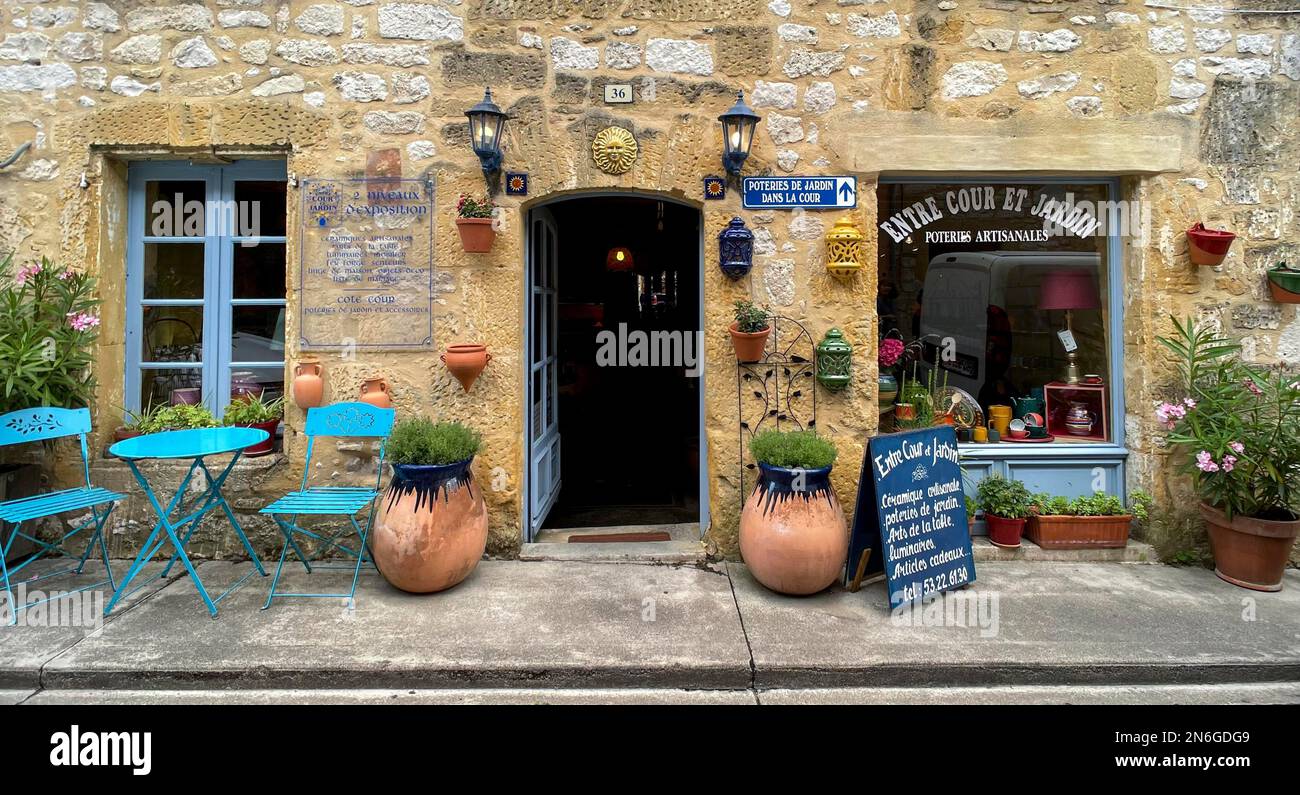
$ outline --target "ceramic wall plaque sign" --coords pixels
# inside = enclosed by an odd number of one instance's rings
[[[347,349],[428,348],[432,346],[434,185],[430,181],[394,178],[346,179],[333,180],[308,178],[301,181],[300,309],[299,340],[302,349]]]

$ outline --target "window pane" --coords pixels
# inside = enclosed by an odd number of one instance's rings
[[[148,306],[142,308],[143,320],[143,337],[142,354],[146,362],[199,362],[202,358],[203,307],[189,307]]]
[[[235,365],[231,375],[231,394],[226,402],[247,395],[261,395],[267,402],[284,396],[284,366],[269,368],[251,368]]]
[[[144,409],[168,404],[189,403],[198,403],[202,401],[203,395],[201,372],[198,368],[141,370],[141,392],[140,407]]]
[[[285,243],[259,243],[249,247],[233,243],[233,298],[285,298]]]
[[[232,310],[231,362],[270,361],[283,361],[285,306],[234,306]]]
[[[286,183],[282,181],[241,181],[234,182],[235,216],[235,233],[240,236],[284,236],[286,232]]]
[[[142,234],[148,236],[203,236],[206,210],[206,183],[201,180],[187,181],[146,181],[145,186],[145,216],[141,230]]]
[[[1106,219],[1096,217],[1106,206],[1107,186],[1094,184],[1015,184],[990,182],[951,184],[890,184],[879,187],[880,224],[878,313],[880,336],[901,338],[918,361],[915,369],[905,358],[892,371],[912,381],[914,371],[924,383],[933,370],[937,384],[966,391],[988,418],[989,405],[1011,405],[1017,417],[1026,411],[1042,416],[1044,402],[1059,402],[1064,393],[1053,387],[1073,377],[1109,387],[1109,270]],[[1101,402],[1077,410],[1093,418],[1091,430],[1083,431],[1084,422],[1046,421],[1056,444],[1113,438],[1114,417],[1100,417]],[[1060,336],[1068,325],[1078,348],[1071,357]]]
[[[204,294],[204,243],[145,243],[143,254],[143,296],[147,299],[202,299]]]

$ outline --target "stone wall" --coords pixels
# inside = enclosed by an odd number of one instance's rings
[[[1243,338],[1250,356],[1261,361],[1300,359],[1300,323],[1294,309],[1267,302],[1262,270],[1279,259],[1300,259],[1296,128],[1300,96],[1300,20],[1292,16],[1173,11],[1130,2],[1021,2],[1017,0],[452,0],[439,2],[210,0],[204,3],[3,0],[0,17],[0,158],[29,140],[33,150],[0,175],[0,247],[24,258],[45,254],[102,277],[105,321],[97,360],[99,449],[120,418],[126,162],[138,158],[284,157],[292,176],[360,177],[372,151],[397,149],[405,176],[437,180],[435,351],[325,358],[330,399],[351,398],[364,374],[378,369],[390,379],[399,410],[468,421],[485,432],[486,448],[476,465],[492,506],[491,550],[505,554],[519,545],[525,455],[522,445],[523,218],[529,204],[566,193],[610,189],[656,192],[702,207],[705,220],[706,375],[712,541],[733,553],[738,509],[735,377],[727,336],[730,301],[747,295],[807,324],[816,336],[837,324],[856,346],[856,381],[845,394],[819,396],[819,426],[841,445],[835,485],[850,507],[863,443],[876,426],[873,298],[876,286],[872,269],[846,284],[825,275],[822,237],[833,215],[744,212],[735,193],[722,202],[701,202],[702,177],[721,172],[719,115],[740,87],[764,118],[746,173],[860,173],[862,202],[853,215],[874,243],[874,179],[894,169],[959,173],[1048,171],[1108,173],[1108,159],[1164,135],[1191,142],[1173,166],[1118,165],[1126,194],[1151,208],[1150,236],[1125,247],[1129,470],[1134,481],[1172,499],[1149,410],[1171,377],[1152,341],[1172,312],[1208,317]],[[457,194],[484,190],[463,114],[486,84],[512,116],[505,167],[532,174],[528,198],[502,198],[504,227],[490,256],[462,254],[452,222]],[[268,471],[250,463],[238,501],[246,508],[301,476],[300,411],[290,409],[284,461]],[[756,231],[756,268],[748,279],[733,285],[717,270],[714,236],[737,213]],[[436,358],[445,343],[469,338],[491,342],[494,360],[471,393],[464,394]],[[1190,266],[1182,233],[1195,219],[1236,229],[1241,239],[1220,269]],[[600,173],[589,158],[591,136],[608,124],[634,132],[642,152],[629,174]],[[364,469],[365,455],[331,448],[315,475],[336,479]],[[135,498],[123,511],[115,544],[122,555],[138,543],[144,505]],[[1031,129],[1042,144],[974,170],[977,157]],[[606,107],[601,92],[609,81],[634,84],[636,103]],[[937,129],[968,137],[969,150],[947,148]],[[894,155],[882,159],[900,125],[931,137],[894,138]],[[297,283],[298,250],[290,238],[289,284]],[[289,361],[293,360],[295,294],[290,294]],[[119,465],[102,462],[103,477],[121,482]],[[290,229],[296,221],[297,194],[290,188]],[[216,542],[202,551],[217,555],[231,550]]]

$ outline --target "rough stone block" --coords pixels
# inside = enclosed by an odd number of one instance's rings
[[[1300,85],[1268,82],[1239,82],[1223,77],[1217,77],[1203,118],[1200,142],[1201,154],[1207,162],[1217,165],[1275,165],[1285,162],[1295,163],[1297,156],[1297,119],[1296,108],[1300,106]]]
[[[729,26],[716,28],[715,33],[717,44],[719,68],[725,73],[732,76],[747,75],[766,75],[770,70],[773,51],[772,28],[765,26]]]
[[[441,62],[444,84],[451,86],[479,86],[504,85],[516,89],[536,89],[544,87],[546,72],[546,63],[542,56],[471,52],[461,49],[444,56]]]

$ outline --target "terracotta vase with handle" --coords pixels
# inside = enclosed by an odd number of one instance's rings
[[[321,406],[323,401],[323,368],[319,361],[305,360],[297,364],[294,370],[295,374],[292,386],[292,392],[296,405],[303,410]]]
[[[462,386],[463,390],[467,392],[483,370],[491,360],[491,355],[486,350],[486,346],[482,344],[455,344],[448,347],[447,351],[440,356],[441,360]]]
[[[392,403],[388,384],[384,378],[378,376],[365,379],[360,392],[360,400],[378,408],[392,408]]]

